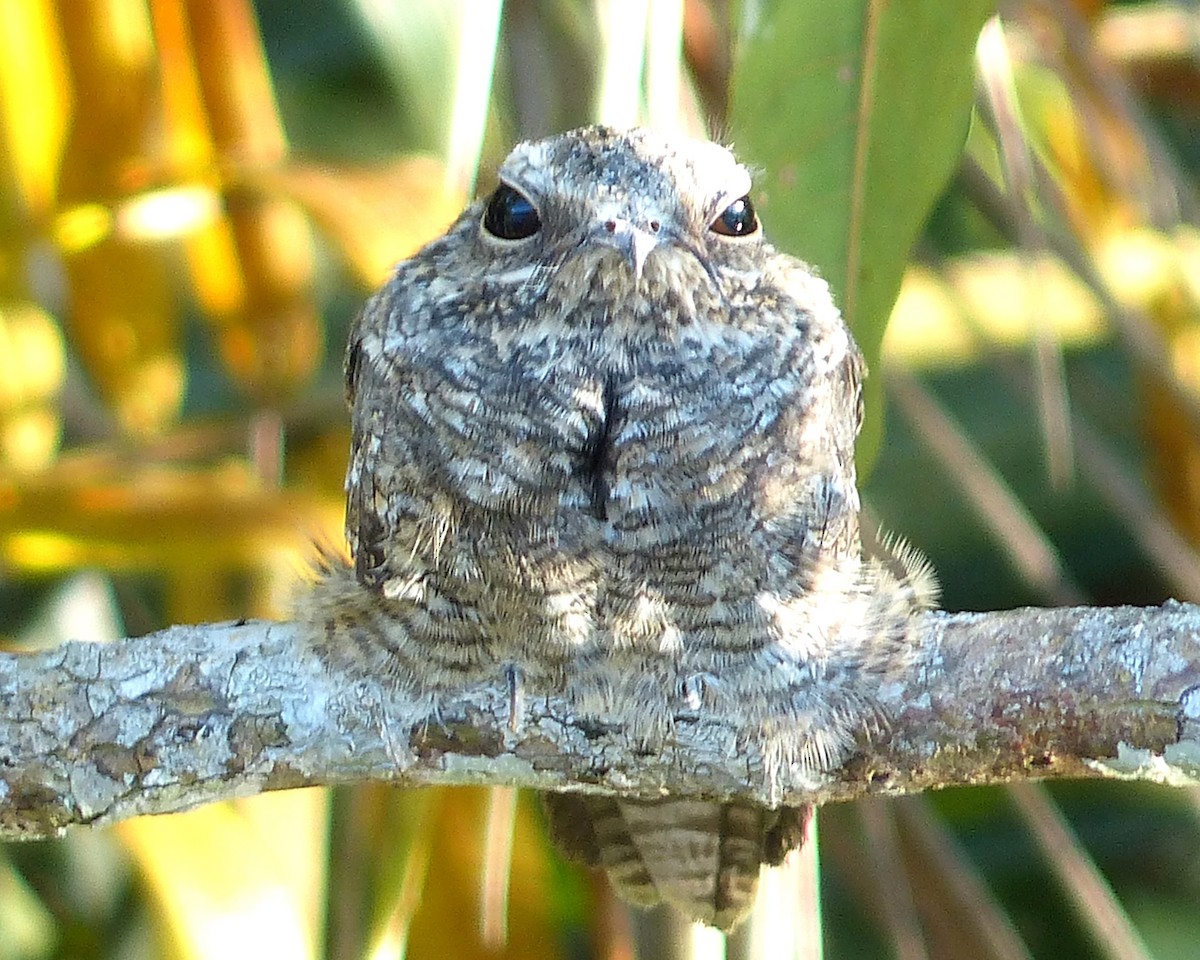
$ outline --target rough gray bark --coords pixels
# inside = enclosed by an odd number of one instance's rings
[[[1158,608],[1074,608],[926,615],[919,654],[910,669],[879,692],[890,720],[867,737],[843,769],[827,775],[798,771],[787,781],[766,783],[759,759],[738,745],[734,733],[692,714],[678,717],[674,741],[649,755],[636,749],[619,730],[579,722],[562,701],[534,690],[514,698],[504,679],[441,703],[438,717],[413,724],[413,709],[379,684],[347,684],[324,671],[294,624],[258,622],[179,627],[107,645],[72,643],[34,655],[0,655],[0,839],[49,837],[72,824],[108,824],[131,816],[167,812],[270,789],[364,780],[386,780],[406,785],[488,783],[552,789],[579,789],[646,797],[672,793],[722,798],[741,796],[767,803],[823,802],[952,785],[1040,777],[1129,776],[1180,783],[1200,780],[1200,606],[1170,603]]]

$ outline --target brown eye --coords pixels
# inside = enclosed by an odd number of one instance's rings
[[[710,225],[710,229],[717,234],[734,237],[746,236],[755,232],[759,225],[753,206],[748,196],[744,196],[730,204]]]
[[[501,184],[492,195],[488,202],[483,219],[483,226],[491,234],[504,240],[520,240],[533,236],[541,227],[540,219],[532,202],[520,192],[506,184]]]

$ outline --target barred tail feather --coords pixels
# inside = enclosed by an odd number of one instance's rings
[[[554,838],[568,856],[604,869],[617,893],[628,902],[644,908],[665,902],[688,917],[725,930],[734,929],[753,905],[761,865],[777,865],[803,841],[809,808],[771,810],[743,802],[718,803],[686,799],[639,801],[573,794],[548,794],[545,801]]]

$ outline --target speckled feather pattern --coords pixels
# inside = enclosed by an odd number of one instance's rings
[[[499,177],[534,204],[541,228],[528,239],[502,240],[483,227],[484,202],[471,206],[443,236],[400,265],[358,318],[346,361],[353,422],[346,519],[357,586],[328,585],[330,638],[323,651],[331,668],[385,679],[427,702],[464,684],[519,676],[527,689],[565,690],[581,713],[624,726],[640,743],[662,743],[679,711],[702,709],[731,722],[771,771],[836,766],[857,730],[874,718],[871,695],[884,671],[904,661],[910,616],[923,600],[920,586],[861,556],[853,449],[861,418],[862,359],[822,280],[802,263],[773,249],[760,235],[724,237],[709,226],[751,188],[747,173],[722,146],[633,131],[588,128],[515,148]],[[729,927],[744,909],[766,849],[765,812],[681,800],[649,805],[608,803],[616,828],[601,813],[573,850],[606,867],[627,896],[643,904],[664,897],[698,918]],[[719,865],[686,870],[687,882],[658,877],[655,809],[660,825],[741,823],[736,870],[722,872],[719,834],[704,856]],[[614,240],[614,223],[651,247],[637,268]],[[588,816],[588,804],[560,797],[551,817]],[[631,850],[651,858],[630,869]]]

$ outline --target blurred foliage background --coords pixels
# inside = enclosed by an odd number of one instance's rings
[[[339,543],[347,434],[339,362],[349,318],[393,263],[442,230],[516,140],[596,120],[720,135],[757,169],[757,200],[773,242],[815,263],[832,283],[874,370],[861,458],[870,519],[906,536],[935,562],[948,609],[1199,599],[1200,241],[1196,175],[1200,160],[1200,7],[1193,1],[1011,0],[946,0],[318,0],[0,0],[0,633],[10,649],[139,633],[173,622],[282,614],[313,542]],[[0,847],[0,958],[396,957],[632,957],[630,921],[601,884],[559,861],[545,840],[537,804],[510,791],[399,791],[374,787],[276,794],[51,842]],[[983,790],[829,807],[821,815],[823,942],[828,957],[1194,957],[1200,938],[1200,796],[1194,791],[1092,783]],[[730,939],[728,956],[788,955],[752,934]],[[721,955],[720,941],[684,938],[671,955]]]

